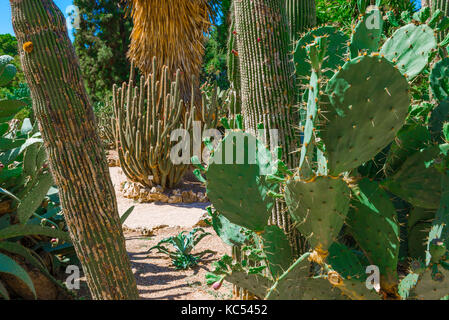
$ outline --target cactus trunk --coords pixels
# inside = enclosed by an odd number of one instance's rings
[[[308,28],[310,28],[316,25],[316,7],[315,0],[285,0],[285,4],[288,21],[289,25],[290,35],[290,40],[292,43],[299,39],[300,33],[304,32]]]
[[[440,10],[446,17],[449,16],[449,2],[446,0],[423,0],[422,3],[422,7],[430,7],[432,12],[435,12],[436,10]],[[448,31],[440,31],[438,34],[438,41],[442,41],[448,33]]]
[[[96,130],[94,114],[81,78],[79,64],[68,36],[64,17],[52,0],[11,0],[13,26],[19,43],[21,60],[34,103],[34,108],[49,158],[50,167],[59,190],[63,210],[76,251],[88,280],[89,287],[94,299],[138,299],[138,292],[127,254],[113,187],[109,174],[105,154]]]
[[[242,104],[242,113],[244,118],[246,131],[255,132],[260,123],[266,130],[277,129],[279,136],[279,143],[283,150],[286,164],[291,168],[296,167],[298,163],[297,155],[293,153],[298,147],[297,137],[294,129],[297,125],[296,117],[292,115],[293,107],[296,98],[294,88],[295,83],[294,76],[294,66],[289,56],[290,46],[290,35],[284,1],[280,0],[234,0],[236,27],[236,34],[240,67]],[[270,222],[281,227],[294,238],[289,217],[285,213],[284,206],[278,201]],[[298,252],[298,245],[296,245],[294,250]],[[269,141],[267,136],[265,141]]]
[[[296,156],[288,153],[294,150],[296,146],[295,133],[293,127],[292,107],[295,101],[293,70],[293,65],[289,58],[289,31],[283,1],[275,0],[234,0],[238,51],[239,55],[242,96],[242,109],[246,129],[253,132],[261,122],[265,129],[278,129],[281,145],[285,151],[288,165],[292,168],[297,162]]]

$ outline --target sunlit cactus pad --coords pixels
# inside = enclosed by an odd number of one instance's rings
[[[327,90],[332,105],[326,117],[329,120],[323,129],[322,134],[329,160],[328,166],[331,174],[338,174],[354,168],[371,159],[391,142],[404,124],[410,103],[409,91],[409,85],[407,81],[393,65],[385,59],[378,56],[362,56],[347,62],[343,67],[329,82]]]

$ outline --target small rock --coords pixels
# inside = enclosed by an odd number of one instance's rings
[[[197,196],[191,191],[186,191],[182,192],[182,198],[184,203],[193,203],[197,201]]]
[[[182,203],[183,199],[182,196],[178,195],[174,195],[170,197],[168,203],[173,204]]]

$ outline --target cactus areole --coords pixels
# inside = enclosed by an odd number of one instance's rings
[[[132,273],[119,218],[113,186],[109,176],[105,154],[96,131],[94,114],[81,78],[79,64],[68,36],[64,16],[52,0],[11,0],[13,26],[19,43],[21,60],[34,103],[33,107],[38,120],[48,156],[51,170],[59,190],[63,210],[76,251],[88,280],[89,287],[94,299],[138,299],[138,294],[135,279]]]

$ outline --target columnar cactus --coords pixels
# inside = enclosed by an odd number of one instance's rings
[[[25,75],[32,94],[34,111],[39,123],[54,180],[59,189],[62,207],[73,243],[87,279],[93,299],[138,299],[138,294],[136,283],[131,269],[117,207],[114,189],[111,181],[104,151],[96,130],[93,111],[81,77],[79,65],[67,32],[65,18],[56,5],[50,0],[11,0],[13,26],[18,40],[21,60]]]
[[[272,129],[277,129],[279,134],[279,143],[284,151],[284,160],[288,167],[295,167],[298,163],[298,158],[295,152],[299,145],[299,136],[295,129],[297,125],[294,114],[294,106],[296,102],[296,95],[294,73],[294,66],[291,60],[291,44],[285,2],[276,0],[234,0],[234,6],[237,46],[237,53],[239,58],[242,102],[242,113],[246,130],[254,134],[259,126],[267,130],[263,141],[270,142],[268,132]],[[290,217],[285,214],[285,207],[282,202],[276,202],[270,222],[279,226],[287,232],[294,246],[294,251],[299,251],[302,246],[294,228],[292,228]]]
[[[285,4],[288,21],[290,32],[290,39],[292,43],[298,39],[299,35],[307,29],[316,26],[316,7],[315,0],[285,0]]]
[[[234,0],[238,51],[239,55],[242,96],[242,113],[247,130],[255,132],[258,125],[262,123],[265,129],[279,129],[281,146],[286,150],[294,150],[296,146],[295,133],[293,128],[292,107],[295,102],[294,82],[292,77],[293,67],[289,58],[289,31],[284,6],[281,1],[267,0],[252,1],[248,0]],[[297,161],[294,156],[286,153],[287,165],[294,166]],[[270,24],[270,29],[259,28],[260,24]]]
[[[171,147],[176,143],[171,141],[170,135],[174,129],[190,129],[192,125],[194,110],[188,111],[183,101],[180,97],[179,86],[179,80],[180,72],[177,73],[176,81],[170,83],[168,75],[168,68],[164,66],[160,79],[156,79],[156,58],[153,58],[153,71],[146,80],[142,75],[139,86],[135,86],[133,79],[128,83],[123,83],[121,87],[113,86],[113,103],[116,122],[115,135],[121,167],[128,178],[132,181],[140,183],[145,186],[150,187],[154,185],[171,188],[179,182],[188,168],[188,164],[174,165],[170,156]]]
[[[445,16],[449,16],[449,3],[445,0],[429,0],[425,2],[427,3],[423,3],[423,5],[429,6],[433,12],[441,11]],[[440,41],[444,39],[444,37],[449,33],[446,31],[440,31],[438,35],[438,40]]]

